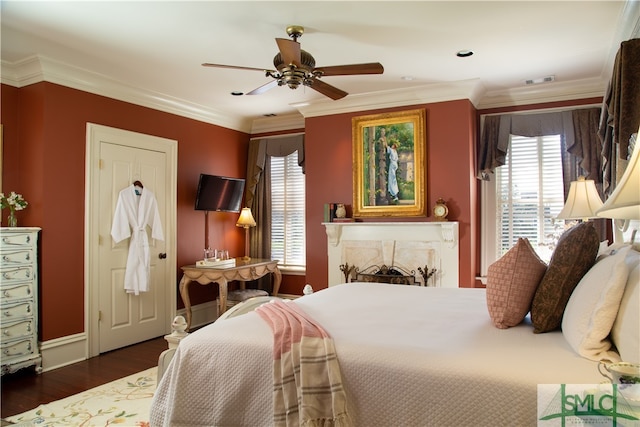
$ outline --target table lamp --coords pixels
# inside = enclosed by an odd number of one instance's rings
[[[576,181],[572,181],[570,185],[569,193],[564,207],[558,215],[556,219],[579,219],[585,221],[596,217],[596,211],[602,207],[603,203],[598,193],[593,180],[587,180],[582,176]]]
[[[242,259],[247,261],[251,259],[249,255],[249,228],[257,225],[251,211],[247,206],[241,210],[240,216],[236,224],[236,226],[245,228],[245,255]]]

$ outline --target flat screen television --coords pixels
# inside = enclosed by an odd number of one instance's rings
[[[240,212],[241,204],[244,191],[245,180],[238,178],[232,178],[220,176],[201,174],[200,177],[196,197],[195,206],[195,210],[234,212]]]

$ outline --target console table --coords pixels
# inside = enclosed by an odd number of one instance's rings
[[[274,274],[273,293],[274,297],[278,292],[282,277],[277,265],[279,260],[261,259],[253,258],[249,260],[245,260],[241,258],[236,258],[236,264],[234,267],[222,268],[200,267],[195,265],[182,266],[183,276],[179,284],[179,291],[184,304],[186,312],[187,330],[190,328],[192,315],[189,293],[189,285],[194,281],[202,285],[210,283],[218,283],[219,287],[220,315],[226,310],[226,303],[228,288],[228,282],[233,281],[240,281],[242,290],[245,286],[244,282],[258,279],[270,273]]]

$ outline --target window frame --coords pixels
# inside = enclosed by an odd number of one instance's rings
[[[306,217],[305,213],[306,199],[306,177],[298,163],[298,149],[287,156],[269,156],[268,160],[270,164],[271,175],[270,179],[271,193],[271,236],[270,249],[272,258],[279,259],[279,269],[282,271],[292,275],[302,275],[306,274]],[[291,166],[291,162],[295,161],[295,167],[299,169],[302,180],[302,185],[301,189],[303,193],[303,198],[299,205],[301,205],[300,216],[303,222],[302,241],[300,250],[302,258],[302,264],[288,264],[286,257],[287,222],[285,218],[283,228],[285,228],[284,235],[285,242],[284,257],[274,254],[273,244],[276,233],[274,231],[274,221],[275,217],[274,212],[273,191],[274,177],[273,161],[283,161],[286,165],[283,178],[286,185],[287,175],[286,169]],[[284,200],[284,210],[286,216],[287,201]],[[285,187],[285,198],[286,200],[286,186]]]
[[[481,214],[481,252],[480,259],[481,267],[479,280],[486,285],[486,279],[488,267],[500,257],[500,237],[498,227],[499,222],[497,218],[498,213],[499,181],[497,170],[493,175],[491,181],[482,181],[480,186]],[[538,171],[542,166],[544,157],[538,155]],[[544,229],[539,229],[545,225],[538,223],[538,234],[544,234]],[[544,204],[544,198],[538,198],[539,207]],[[509,154],[512,154],[511,149],[511,138],[518,135],[510,135]],[[564,196],[559,208],[561,209],[564,202]],[[536,137],[529,137],[539,139],[546,136],[538,136]],[[509,167],[511,163],[506,163],[503,167]],[[540,181],[539,186],[544,184]]]

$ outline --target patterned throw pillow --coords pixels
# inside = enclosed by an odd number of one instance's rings
[[[599,249],[599,241],[598,234],[590,222],[583,222],[566,231],[559,240],[553,254],[546,272],[535,293],[531,309],[531,318],[535,333],[542,333],[557,330],[560,326],[566,305],[575,287],[594,263]]]
[[[507,253],[488,268],[488,273],[486,291],[487,307],[491,318],[495,326],[501,329],[505,329],[520,324],[529,311],[534,294],[546,270],[547,266],[538,256],[528,240],[524,238],[520,238],[517,243]]]

